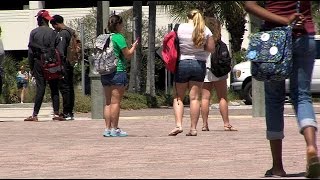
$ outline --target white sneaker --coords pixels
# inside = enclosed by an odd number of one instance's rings
[[[103,136],[106,137],[110,137],[111,135],[111,130],[109,129],[105,129],[104,133],[103,131]]]
[[[114,129],[113,127],[111,130],[110,136],[114,137],[118,137],[116,136],[120,137],[124,137],[128,136],[127,132],[122,131],[120,128]]]

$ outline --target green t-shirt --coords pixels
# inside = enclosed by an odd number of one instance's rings
[[[118,57],[117,71],[126,71],[126,68],[127,62],[122,52],[122,49],[127,47],[127,44],[125,39],[123,35],[119,33],[116,33],[112,35],[112,41],[114,48],[114,52],[116,56],[117,57]]]

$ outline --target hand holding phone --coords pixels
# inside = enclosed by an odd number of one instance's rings
[[[140,37],[138,37],[135,42],[136,44],[140,42]]]

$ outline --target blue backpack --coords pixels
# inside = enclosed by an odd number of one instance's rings
[[[259,81],[279,81],[287,79],[291,75],[293,62],[292,61],[292,26],[286,26],[282,27],[277,27],[271,30],[267,31],[263,31],[249,35],[249,46],[247,52],[246,59],[251,61],[251,71],[252,77]]]

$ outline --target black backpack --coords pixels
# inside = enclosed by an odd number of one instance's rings
[[[211,56],[211,68],[209,68],[213,74],[217,77],[221,77],[228,74],[231,70],[231,64],[232,60],[229,53],[227,46],[223,41],[219,40],[216,42],[215,51]]]

